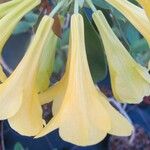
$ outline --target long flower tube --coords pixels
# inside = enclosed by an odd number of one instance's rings
[[[149,95],[150,95],[150,76],[147,69],[143,67],[139,64],[135,62],[121,42],[119,40],[112,30],[104,16],[102,12],[100,11],[95,11],[93,15],[93,18],[96,24],[103,41],[104,46],[107,58],[111,79],[111,84],[113,92],[115,98],[121,102],[126,103],[138,103],[142,101],[144,96]]]
[[[0,4],[0,18],[1,18],[7,14],[9,12],[14,9],[15,9],[15,5],[16,6],[23,0],[13,0]]]
[[[113,6],[123,14],[135,27],[145,38],[148,42],[150,45],[150,21],[149,21],[147,16],[144,10],[144,9],[141,8],[135,5],[127,0],[104,0],[106,1]]]
[[[104,139],[108,132],[115,135],[126,136],[130,135],[133,129],[132,125],[117,111],[110,105],[106,97],[102,93],[98,91],[93,82],[88,65],[85,47],[84,34],[84,28],[83,19],[81,15],[77,13],[71,17],[71,25],[70,42],[68,58],[67,66],[66,71],[61,81],[52,87],[44,93],[40,95],[40,97],[42,103],[47,102],[53,100],[53,105],[55,105],[55,110],[53,107],[53,112],[54,116],[41,132],[35,138],[43,136],[47,134],[55,129],[59,128],[59,133],[62,139],[68,142],[78,145],[83,146],[92,145],[97,143]]]
[[[42,110],[41,106],[39,102],[36,86],[38,68],[40,59],[41,56],[45,45],[45,43],[49,37],[49,35],[52,31],[53,19],[47,16],[44,16],[31,43],[25,55],[17,67],[14,71],[6,81],[0,85],[0,118],[1,120],[8,119],[8,121],[10,125],[14,130],[23,135],[32,136],[36,135],[42,128],[44,122],[42,118]]]
[[[139,4],[143,7],[149,19],[150,22],[150,0],[137,0]]]

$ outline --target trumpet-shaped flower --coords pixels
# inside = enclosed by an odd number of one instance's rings
[[[17,67],[14,71],[6,81],[0,85],[0,119],[2,120],[7,118],[10,125],[14,130],[23,135],[33,136],[37,134],[42,128],[43,127],[42,112],[41,106],[38,97],[36,86],[38,68],[40,57],[42,54],[45,43],[47,40],[52,31],[52,29],[53,19],[48,17],[49,16],[44,16],[37,30],[36,34],[25,55]]]
[[[59,128],[59,133],[62,139],[77,145],[83,146],[95,144],[99,142],[109,133],[122,136],[130,135],[132,130],[132,125],[118,112],[109,104],[106,98],[102,93],[98,91],[93,82],[90,72],[88,64],[87,59],[84,40],[84,28],[83,19],[80,14],[74,14],[71,19],[71,28],[70,43],[67,66],[66,71],[61,81],[57,84],[52,87],[47,91],[40,96],[42,104],[43,103],[48,101],[48,99],[54,99],[53,104],[54,102],[55,108],[53,110],[55,115],[37,137],[40,137],[54,130],[55,129]]]
[[[111,82],[113,93],[117,100],[118,100],[124,103],[138,103],[142,101],[143,97],[150,94],[150,75],[148,74],[148,70],[135,62],[126,49],[119,40],[112,30],[104,16],[102,12],[100,11],[96,11],[93,15],[93,17],[102,38],[104,45],[108,63],[109,65],[109,69],[111,78]]]
[[[15,7],[16,5],[17,7],[17,3],[18,4],[23,0],[11,0],[11,1],[0,4],[0,18],[1,18],[5,15],[10,11],[14,9]]]
[[[150,0],[136,0],[140,3],[138,4],[142,4],[141,5],[144,9],[150,21]]]
[[[141,8],[133,4],[127,0],[105,0],[109,3],[122,13],[135,27],[145,38],[148,42],[149,44],[150,42],[150,21],[149,21],[147,16],[144,10],[144,9]]]

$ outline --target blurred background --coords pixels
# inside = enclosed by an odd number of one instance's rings
[[[118,103],[114,100],[113,95],[111,90],[109,74],[107,67],[107,62],[105,57],[103,45],[101,40],[98,35],[97,30],[91,18],[92,13],[90,9],[85,6],[80,13],[84,16],[85,30],[85,35],[87,54],[90,68],[93,79],[95,83],[97,83],[102,92],[108,97],[113,106],[126,116],[134,124],[135,130],[134,134],[130,137],[121,137],[112,136],[108,135],[105,140],[96,145],[88,147],[79,147],[75,145],[70,144],[62,140],[59,136],[57,130],[44,137],[39,139],[35,139],[27,137],[23,137],[11,129],[6,121],[0,121],[0,150],[150,150],[150,97],[144,97],[143,102],[137,105],[123,105]],[[45,12],[48,14],[56,3],[56,0],[43,0],[40,6],[31,12],[24,16],[14,31],[12,35],[9,39],[4,48],[1,62],[2,62],[4,70],[8,76],[9,76],[16,67],[22,58],[30,42],[32,36],[35,32],[39,22]],[[107,4],[104,0],[93,0],[95,6],[103,11],[109,23],[116,34],[130,53],[131,55],[137,62],[146,67],[148,67],[148,62],[150,59],[150,50],[146,41],[142,36],[130,23],[124,16],[111,6]],[[55,16],[55,24],[53,28],[54,32],[59,38],[57,45],[57,51],[55,61],[54,68],[52,76],[50,80],[52,84],[58,81],[61,77],[64,71],[67,55],[68,43],[69,35],[70,15],[72,12],[72,6],[60,12],[60,15]],[[51,117],[51,109],[50,104],[43,106],[44,113],[43,116],[48,121]],[[0,4],[1,3],[5,2],[9,0],[0,0]],[[138,4],[133,0],[131,1],[136,4]]]

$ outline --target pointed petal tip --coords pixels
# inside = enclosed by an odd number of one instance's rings
[[[46,127],[41,130],[34,138],[34,139],[42,138],[43,136],[45,136],[51,132],[52,132],[53,130],[45,130]],[[55,130],[55,129],[54,130]]]
[[[34,139],[37,139],[42,137],[43,136],[39,134],[35,136]]]

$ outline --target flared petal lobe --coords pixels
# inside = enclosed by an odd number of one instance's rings
[[[116,124],[111,122],[115,120],[108,114],[114,112],[116,113],[111,115],[114,117],[120,117],[119,119],[116,118],[117,122],[118,120],[122,123],[125,122],[125,127],[126,131],[124,131],[119,135],[127,135],[131,134],[132,127],[128,121],[120,115],[120,116],[117,113],[113,108],[110,109],[110,104],[104,101],[107,101],[106,97],[99,93],[94,84],[91,76],[87,60],[84,37],[84,27],[83,20],[82,16],[78,14],[74,14],[71,19],[70,47],[69,48],[69,57],[67,65],[66,72],[62,80],[57,84],[55,86],[53,90],[59,89],[56,91],[62,95],[58,98],[58,94],[53,94],[55,95],[50,94],[51,96],[57,104],[55,107],[55,115],[37,137],[43,136],[47,134],[55,129],[59,128],[59,133],[62,139],[69,142],[77,145],[84,146],[95,144],[101,141],[109,133],[119,134],[116,128],[115,131]],[[48,96],[51,90],[48,90],[47,94],[43,95],[43,99],[47,99],[46,96]],[[58,91],[62,89],[59,83],[64,85],[63,93]],[[120,127],[119,131],[124,129]],[[60,101],[57,103],[55,101]],[[108,108],[110,111],[107,111]]]
[[[111,84],[114,96],[115,96],[118,101],[125,103],[138,103],[142,101],[143,97],[150,94],[150,76],[147,69],[143,67],[136,63],[114,33],[109,25],[101,11],[98,11],[93,14],[93,18],[96,24],[102,38],[104,45],[110,72],[111,80]]]
[[[129,1],[127,0],[105,0],[109,3],[122,13],[135,27],[145,38],[148,42],[150,45],[150,21],[149,21],[147,16],[143,9],[135,5]]]
[[[17,67],[7,80],[2,84],[0,86],[0,119],[8,119],[8,121],[10,125],[14,130],[23,135],[32,136],[36,135],[42,128],[43,127],[42,110],[39,100],[36,87],[36,82],[39,62],[45,43],[47,40],[49,35],[52,30],[53,19],[48,17],[49,16],[45,16],[41,21],[35,36],[28,49],[25,55]]]

